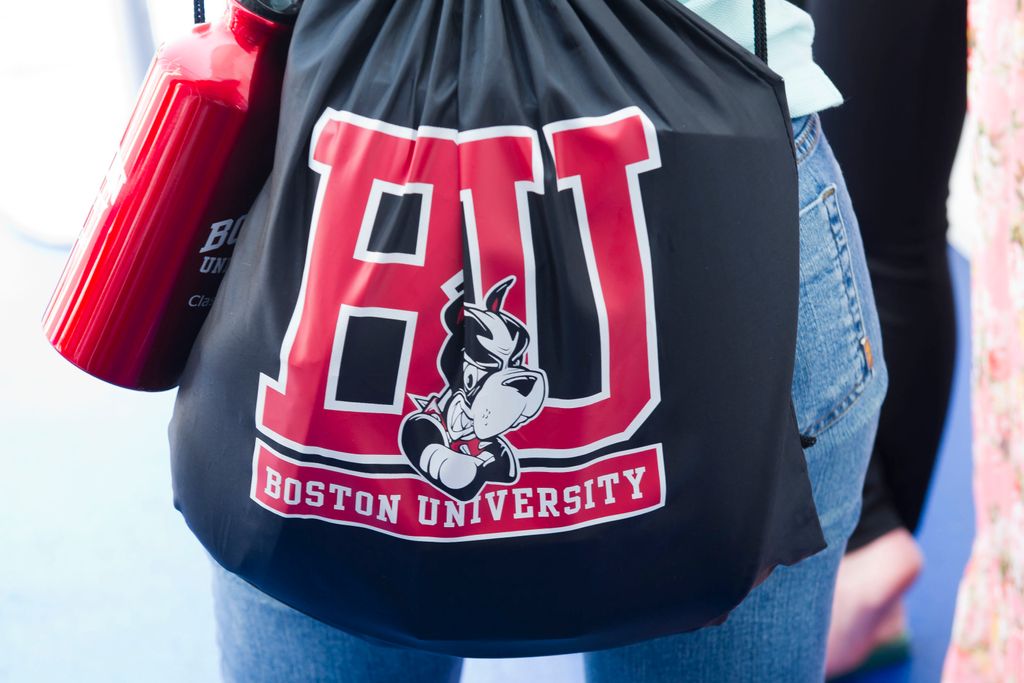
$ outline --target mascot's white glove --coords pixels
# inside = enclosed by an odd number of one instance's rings
[[[463,488],[471,484],[475,479],[478,469],[494,458],[480,458],[458,452],[439,444],[429,444],[423,450],[419,461],[420,468],[430,476],[445,486],[455,490]]]

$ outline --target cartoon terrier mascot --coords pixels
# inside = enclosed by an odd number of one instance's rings
[[[502,309],[506,293],[516,280],[512,276],[494,286],[486,296],[484,307],[465,305],[461,290],[441,314],[448,333],[437,364],[446,384],[442,392],[425,398],[411,397],[420,409],[408,415],[403,422],[400,437],[402,451],[417,471],[434,486],[455,499],[467,501],[475,497],[486,483],[510,484],[518,480],[519,466],[514,452],[502,435],[518,428],[540,413],[547,394],[547,382],[545,372],[524,367],[523,362],[530,336],[523,323]]]

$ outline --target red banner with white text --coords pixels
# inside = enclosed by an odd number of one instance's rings
[[[664,506],[665,500],[664,467],[660,444],[611,454],[577,467],[524,469],[514,484],[485,487],[477,497],[465,503],[448,497],[415,474],[369,474],[293,460],[257,440],[253,461],[251,498],[266,509],[283,517],[310,518],[339,524],[360,526],[401,537],[427,541],[454,541],[560,532],[642,514]]]

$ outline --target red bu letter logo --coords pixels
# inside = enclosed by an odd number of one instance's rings
[[[507,126],[460,132],[424,126],[414,130],[328,109],[314,130],[309,164],[320,177],[300,292],[282,345],[279,377],[261,376],[256,419],[261,433],[296,452],[324,455],[347,463],[407,465],[430,486],[459,501],[475,501],[484,486],[509,486],[520,480],[519,456],[547,459],[554,468],[565,457],[584,455],[630,438],[657,406],[660,396],[650,253],[638,176],[661,165],[653,123],[636,107],[604,116],[563,121],[544,126],[543,136],[553,158],[558,191],[572,193],[578,220],[552,229],[578,231],[597,317],[599,336],[580,362],[600,363],[600,391],[570,400],[549,397],[546,369],[539,366],[538,301],[557,294],[538,291],[528,194],[544,194],[540,135],[529,127]],[[379,475],[377,489],[390,481]]]

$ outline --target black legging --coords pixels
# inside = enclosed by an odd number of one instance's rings
[[[966,107],[966,0],[810,0],[805,3],[816,21],[815,58],[844,94],[845,105],[821,114],[824,128],[844,172],[861,228],[880,319],[890,384],[864,489],[864,506],[860,522],[847,548],[854,550],[901,526],[914,532],[919,521],[942,432],[949,398],[956,342],[952,290],[946,252],[948,182]]]

